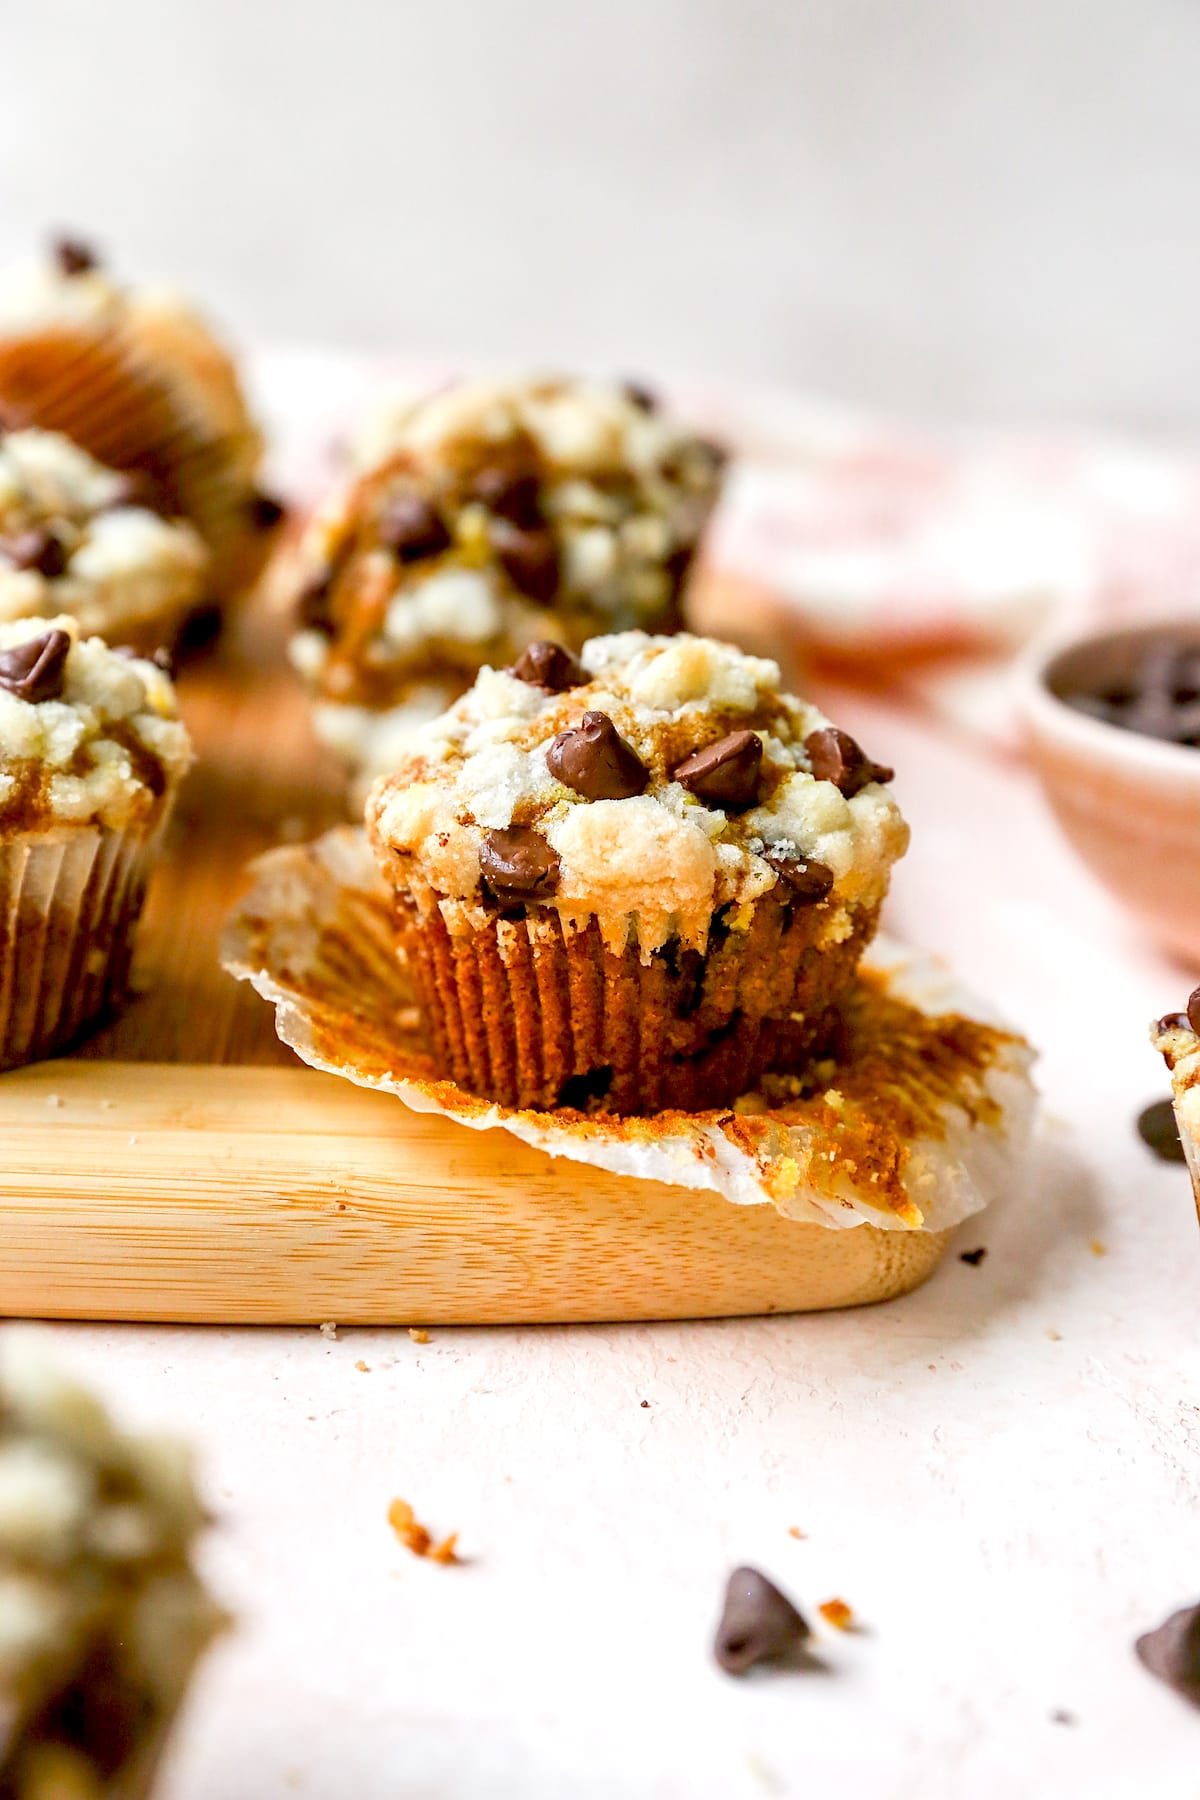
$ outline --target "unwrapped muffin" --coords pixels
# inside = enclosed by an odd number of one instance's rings
[[[0,622],[0,1069],[38,1059],[66,1046],[86,1024],[125,995],[134,932],[147,882],[177,788],[192,759],[188,735],[177,715],[173,686],[156,664],[112,651],[98,637],[84,638],[73,618]]]
[[[101,268],[89,247],[64,240],[49,258],[16,268],[0,284],[0,416],[11,424],[61,431],[108,467],[141,477],[149,504],[168,517],[184,517],[195,525],[211,552],[210,592],[219,598],[253,578],[280,513],[258,490],[263,439],[248,410],[234,362],[207,326],[179,297],[164,290],[123,288]]]
[[[389,767],[408,729],[438,712],[468,686],[481,666],[506,663],[534,639],[551,639],[576,650],[593,633],[637,627],[666,632],[679,626],[679,598],[720,483],[721,453],[667,418],[643,390],[593,380],[464,381],[416,405],[393,423],[375,461],[352,479],[314,519],[300,548],[294,662],[316,690],[316,727],[354,769],[378,772]]]
[[[891,776],[809,703],[781,693],[779,667],[708,639],[629,633],[590,640],[579,661],[549,641],[531,644],[509,670],[483,670],[469,694],[415,735],[408,753],[371,793],[366,820],[381,868],[396,894],[399,937],[416,976],[436,1055],[457,1083],[508,1106],[599,1106],[619,1114],[729,1104],[771,1066],[789,1066],[826,1044],[909,833],[884,784]]]
[[[0,1793],[8,1800],[134,1800],[148,1794],[167,1732],[197,1660],[224,1619],[191,1566],[190,1552],[203,1520],[184,1447],[170,1439],[125,1436],[91,1393],[64,1378],[49,1364],[33,1333],[11,1331],[0,1336]]]
[[[171,644],[180,623],[203,594],[208,559],[204,544],[190,525],[166,520],[136,502],[129,477],[103,467],[60,434],[29,430],[0,435],[0,621],[70,613],[83,631],[148,649]]]

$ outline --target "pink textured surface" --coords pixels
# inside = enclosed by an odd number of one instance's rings
[[[964,1228],[960,1249],[988,1246],[979,1268],[952,1257],[925,1290],[873,1312],[685,1326],[436,1331],[424,1347],[397,1331],[348,1331],[331,1343],[314,1331],[55,1327],[60,1349],[136,1420],[174,1423],[196,1438],[217,1522],[206,1557],[214,1583],[242,1623],[204,1670],[162,1789],[162,1800],[385,1800],[468,1796],[499,1800],[736,1800],[827,1791],[882,1800],[1195,1794],[1200,1721],[1135,1662],[1133,1637],[1200,1592],[1196,1223],[1185,1169],[1156,1163],[1135,1136],[1134,1115],[1167,1084],[1146,1040],[1147,1019],[1179,1004],[1196,976],[1152,954],[1065,848],[1029,777],[980,725],[1006,711],[1003,673],[991,669],[954,703],[899,689],[890,700],[827,687],[820,698],[877,755],[894,761],[915,844],[897,879],[889,928],[944,951],[967,982],[996,998],[1041,1048],[1046,1123],[1038,1159],[1004,1203]],[[732,1682],[707,1654],[726,1573],[741,1561],[760,1565],[809,1611],[834,1594],[847,1598],[867,1628],[858,1636],[818,1630],[829,1674]],[[396,1544],[384,1515],[398,1493],[435,1532],[459,1529],[465,1567],[419,1563]]]

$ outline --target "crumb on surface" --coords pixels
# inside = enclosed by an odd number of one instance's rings
[[[362,1358],[356,1361],[354,1367],[360,1372],[369,1372],[369,1366]]]
[[[424,1328],[408,1328],[407,1334],[411,1341],[418,1344],[427,1344],[431,1341],[429,1332]]]
[[[1050,1716],[1051,1722],[1063,1726],[1075,1726],[1078,1722],[1078,1717],[1067,1709],[1055,1709]]]
[[[856,1622],[853,1610],[843,1599],[835,1598],[820,1604],[817,1609],[823,1619],[832,1626],[841,1631],[849,1631],[855,1628]]]
[[[50,1093],[46,1099],[46,1105],[51,1108],[61,1108],[64,1103],[62,1097],[56,1093]]]
[[[338,1329],[336,1322],[330,1321],[319,1324],[319,1332],[327,1341],[334,1341],[337,1339]]]
[[[408,1502],[396,1496],[390,1503],[387,1514],[388,1521],[399,1541],[414,1555],[444,1564],[458,1563],[459,1559],[456,1552],[458,1533],[454,1532],[435,1544],[430,1530],[417,1520],[413,1509]]]
[[[1046,1337],[1051,1341],[1057,1342],[1062,1341],[1062,1335],[1056,1328],[1048,1328],[1046,1332]]]
[[[644,1409],[649,1409],[650,1403],[647,1399],[643,1399],[640,1403],[640,1407]]]
[[[805,1540],[806,1534],[798,1525],[793,1525],[788,1528],[788,1535],[792,1538],[798,1540]]]
[[[1089,1245],[1089,1249],[1094,1256],[1101,1257],[1108,1254],[1107,1246],[1100,1239],[1091,1239]]]

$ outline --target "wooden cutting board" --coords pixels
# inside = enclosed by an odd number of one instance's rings
[[[342,816],[339,778],[310,735],[305,697],[283,661],[281,624],[260,608],[231,626],[217,650],[183,670],[179,691],[201,760],[187,782],[142,924],[135,999],[71,1057],[0,1075],[0,1315],[238,1322],[428,1323],[668,1318],[796,1310],[857,1303],[913,1288],[930,1273],[945,1248],[945,1235],[826,1230],[785,1221],[770,1207],[737,1208],[709,1193],[625,1179],[549,1157],[500,1132],[477,1133],[301,1067],[275,1036],[271,1008],[219,968],[218,935],[250,857],[282,840],[312,838]]]

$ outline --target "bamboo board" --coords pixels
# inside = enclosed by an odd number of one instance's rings
[[[183,672],[179,689],[199,754],[150,895],[137,961],[141,995],[72,1057],[0,1075],[0,1315],[217,1322],[474,1323],[698,1317],[854,1305],[906,1292],[928,1276],[944,1251],[946,1235],[827,1229],[786,1222],[769,1206],[738,1208],[709,1193],[626,1179],[549,1157],[500,1132],[476,1133],[303,1068],[275,1037],[271,1008],[219,969],[218,934],[249,858],[282,839],[312,837],[340,817],[340,782],[310,737],[305,700],[282,662],[278,624],[250,612],[213,656]]]

